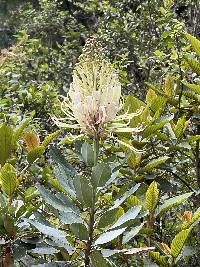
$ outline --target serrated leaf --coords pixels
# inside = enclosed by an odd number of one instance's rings
[[[149,211],[151,213],[154,211],[157,205],[159,198],[159,191],[156,181],[153,181],[148,188],[146,194],[146,207]]]
[[[86,142],[84,142],[81,148],[81,153],[83,160],[87,166],[93,166],[94,164],[94,159],[95,159],[93,147],[88,143]]]
[[[151,258],[157,263],[160,265],[158,266],[165,267],[169,267],[168,258],[165,256],[160,255],[160,253],[158,252],[151,251],[150,254]]]
[[[183,82],[184,85],[196,93],[200,95],[200,85],[187,83],[188,82]]]
[[[53,139],[57,137],[60,133],[62,131],[59,130],[57,131],[56,131],[52,133],[45,137],[44,142],[43,140],[42,145],[46,148]]]
[[[185,34],[188,40],[197,54],[199,57],[200,55],[200,41],[195,37],[187,33]]]
[[[27,160],[29,164],[31,164],[37,159],[38,159],[44,154],[45,150],[44,146],[39,146],[37,147],[36,147],[29,151],[28,155],[27,156]]]
[[[171,246],[171,253],[172,257],[176,259],[179,255],[180,254],[191,231],[191,229],[185,229],[187,230],[182,230],[182,231],[178,233],[172,241]]]
[[[6,124],[2,124],[0,128],[0,165],[3,166],[9,158],[11,156],[13,143],[13,132],[12,128],[6,125]]]
[[[108,231],[100,235],[96,240],[94,244],[95,245],[99,245],[107,243],[111,241],[123,233],[126,229],[127,228],[123,228],[119,229],[110,231]]]
[[[187,193],[174,197],[173,197],[169,199],[165,200],[163,204],[157,208],[155,216],[160,215],[167,211],[173,207],[177,206],[186,201],[193,193],[194,192],[189,192],[191,193]]]
[[[96,188],[105,186],[106,182],[108,181],[111,176],[111,169],[109,165],[109,164],[102,162],[100,163],[99,163],[94,167],[93,168],[91,179],[91,181],[92,185]]]
[[[156,159],[151,160],[146,166],[140,169],[140,173],[144,173],[145,172],[153,169],[154,168],[155,168],[160,165],[166,162],[169,158],[168,156],[164,156],[160,157]]]
[[[114,224],[110,229],[116,228],[122,225],[131,220],[135,219],[141,210],[141,206],[136,206],[134,207],[129,210],[116,221],[118,222],[114,223]]]
[[[193,58],[187,58],[187,60],[186,58],[187,62],[194,72],[198,75],[200,75],[200,63],[196,60]]]
[[[0,175],[1,187],[4,193],[8,195],[10,197],[12,196],[16,188],[17,184],[17,177],[15,168],[11,165],[11,164],[7,163],[2,167]]]

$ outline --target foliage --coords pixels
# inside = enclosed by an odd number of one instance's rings
[[[16,266],[153,266],[169,267],[198,266],[200,252],[200,211],[199,207],[200,199],[199,191],[200,183],[200,127],[199,123],[200,81],[200,49],[198,16],[199,4],[195,1],[159,1],[107,1],[18,0],[14,1],[2,1],[0,15],[2,19],[2,28],[0,64],[0,222],[0,265],[9,267]],[[111,58],[113,71],[118,85],[118,76],[124,95],[118,103],[117,116],[114,110],[110,110],[115,120],[107,122],[107,107],[116,95],[111,95],[102,101],[101,112],[91,119],[94,134],[90,135],[81,127],[75,127],[76,116],[72,116],[63,106],[63,100],[72,86],[72,79],[77,79],[78,92],[87,87],[81,86],[80,82],[100,86],[95,80],[109,80],[110,72],[95,74],[92,61],[88,68],[83,60],[84,69],[76,75],[71,74],[77,67],[76,63],[87,38],[95,34],[104,47],[105,54]],[[61,131],[54,125],[55,117],[60,118],[65,113],[60,125],[69,124],[68,118],[71,117],[70,128]],[[75,104],[90,98],[91,95],[84,91],[84,99],[77,98]],[[97,112],[94,107],[95,106],[88,106],[89,111]],[[74,105],[73,111],[81,107]],[[103,121],[103,127],[98,126]],[[70,101],[66,101],[70,108]]]

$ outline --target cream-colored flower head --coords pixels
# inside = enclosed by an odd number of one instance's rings
[[[73,74],[73,79],[67,96],[61,104],[61,108],[66,115],[65,122],[61,119],[53,118],[56,124],[60,126],[75,128],[80,127],[82,131],[87,133],[88,135],[93,136],[101,135],[106,129],[110,129],[109,124],[117,118],[117,114],[121,107],[121,85],[117,74],[112,65],[105,55],[102,47],[96,37],[94,37],[87,40],[87,41],[82,54],[79,58],[79,62],[76,65]],[[117,121],[122,121],[122,119],[130,119],[130,115],[125,113],[125,117],[120,116]],[[112,128],[117,129],[117,124],[119,127],[126,126],[126,124],[119,124],[115,123]],[[79,122],[77,124],[66,124],[67,120]]]

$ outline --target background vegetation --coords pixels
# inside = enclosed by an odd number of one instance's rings
[[[0,0],[0,79],[0,176],[1,180],[0,209],[0,266],[153,266],[169,267],[174,266],[199,266],[200,246],[199,204],[200,170],[200,117],[199,113],[200,91],[200,41],[200,3],[196,0],[175,1],[171,0],[112,1],[24,0]],[[134,112],[143,106],[142,113],[130,121],[130,126],[134,128],[142,125],[142,131],[132,134],[126,132],[114,134],[101,141],[99,152],[92,151],[95,147],[91,138],[82,136],[75,130],[60,131],[51,118],[51,113],[61,117],[60,101],[68,92],[73,70],[87,38],[96,34],[119,75],[124,97],[123,112]],[[90,178],[99,177],[98,185]],[[146,247],[152,248],[145,252]]]

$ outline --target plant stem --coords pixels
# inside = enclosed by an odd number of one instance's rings
[[[88,233],[88,238],[86,247],[85,252],[85,267],[89,266],[90,264],[90,256],[92,248],[93,236],[94,231],[95,215],[95,206],[96,192],[94,189],[93,194],[93,204],[91,208],[90,209],[89,216]],[[94,151],[94,166],[96,166],[98,161],[99,149],[99,140],[98,136],[95,136],[93,143]]]

